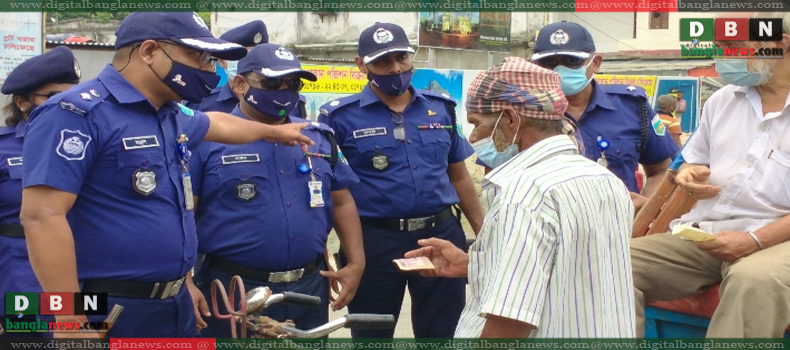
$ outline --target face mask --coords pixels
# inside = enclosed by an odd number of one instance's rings
[[[216,74],[220,79],[217,85],[217,87],[221,87],[227,84],[228,80],[228,76],[225,70],[220,64],[219,61],[215,62],[215,66]]]
[[[378,88],[385,94],[393,96],[401,96],[411,85],[411,81],[414,70],[413,68],[408,71],[398,74],[381,76],[370,72],[368,74],[368,80]]]
[[[159,79],[175,92],[184,100],[193,103],[199,103],[216,87],[220,77],[214,72],[209,72],[187,66],[176,61],[171,58],[166,52],[165,54],[171,61],[171,69],[164,78]],[[154,74],[158,76],[155,71]],[[149,66],[152,71],[154,70]]]
[[[299,94],[288,89],[276,90],[264,90],[250,87],[244,97],[246,102],[256,110],[266,116],[279,119],[284,118],[291,114],[296,107],[299,101]]]
[[[768,66],[757,73],[749,72],[747,66],[746,59],[717,59],[715,62],[715,69],[723,80],[729,84],[740,86],[756,86],[766,82],[771,68]]]
[[[228,77],[230,78],[234,77],[237,73],[238,61],[226,61],[227,67],[226,72]]]
[[[505,163],[514,157],[519,153],[518,147],[515,145],[516,137],[520,128],[520,118],[518,127],[511,144],[502,152],[497,152],[493,138],[494,133],[496,133],[498,124],[502,116],[502,112],[501,112],[496,122],[491,135],[483,139],[479,140],[472,145],[479,159],[489,167],[493,169]]]
[[[586,75],[586,70],[593,61],[592,60],[586,65],[576,69],[572,69],[565,66],[559,65],[553,70],[561,76],[561,89],[566,96],[571,96],[579,93],[589,84],[593,77],[587,78]]]

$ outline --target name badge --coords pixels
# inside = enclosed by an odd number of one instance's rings
[[[143,148],[158,147],[159,145],[158,140],[156,135],[152,135],[148,136],[143,136],[123,138],[123,143],[125,151],[126,150],[138,149]]]
[[[21,166],[23,163],[23,158],[21,157],[15,157],[13,158],[8,158],[7,161],[8,165],[11,166]]]
[[[260,162],[260,158],[258,154],[242,154],[238,155],[230,155],[222,156],[222,163],[225,164],[246,163],[255,162]]]
[[[310,198],[310,204],[311,208],[317,208],[324,207],[325,204],[323,198],[323,189],[321,181],[310,181],[308,183]]]
[[[354,138],[360,138],[374,136],[385,135],[389,134],[386,127],[376,127],[378,128],[374,128],[362,129],[353,131],[353,134]]]

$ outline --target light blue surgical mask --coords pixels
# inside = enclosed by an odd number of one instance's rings
[[[518,147],[515,143],[520,127],[520,118],[518,127],[511,144],[502,152],[497,152],[493,139],[494,132],[496,133],[498,124],[504,112],[501,112],[495,124],[491,135],[472,144],[473,147],[479,159],[489,167],[493,169],[505,163],[514,157],[519,153]]]
[[[561,65],[555,66],[554,71],[560,75],[561,79],[561,88],[564,94],[567,96],[575,95],[582,91],[589,84],[593,77],[587,78],[586,73],[588,67],[594,61],[590,60],[588,64],[582,67],[574,69]]]
[[[766,82],[770,71],[770,67],[759,72],[753,73],[748,71],[746,59],[715,59],[715,69],[723,80],[729,84],[740,86],[755,86],[760,85]]]
[[[226,71],[228,78],[228,79],[232,79],[237,73],[238,61],[226,61],[227,68]]]

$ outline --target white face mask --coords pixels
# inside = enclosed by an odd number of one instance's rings
[[[491,135],[483,139],[476,141],[472,146],[479,159],[489,167],[493,169],[505,163],[514,157],[519,153],[518,147],[515,143],[520,127],[520,117],[517,130],[514,135],[512,143],[502,152],[497,152],[493,139],[493,135],[496,133],[498,124],[504,112],[501,112],[495,124]]]

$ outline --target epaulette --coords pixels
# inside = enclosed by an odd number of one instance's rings
[[[439,98],[448,102],[452,103],[454,106],[457,105],[457,101],[453,98],[447,94],[441,93],[436,92],[428,90],[420,90],[420,93],[427,96]]]
[[[292,116],[291,121],[295,123],[309,122],[311,124],[307,129],[317,130],[325,136],[328,141],[330,145],[331,152],[329,161],[331,168],[335,169],[334,168],[338,160],[342,161],[345,164],[349,164],[345,158],[340,150],[339,146],[336,141],[334,134],[334,130],[326,124],[318,122],[310,122],[306,120],[299,118],[293,118]]]
[[[603,87],[604,92],[613,94],[628,95],[647,99],[647,94],[645,89],[641,87],[633,85],[614,85],[598,84],[597,86]]]
[[[65,92],[57,103],[60,108],[84,117],[88,115],[90,110],[105,100],[109,94],[102,84],[81,84]]]
[[[359,101],[360,96],[359,94],[355,94],[349,96],[343,97],[324,104],[320,108],[319,110],[322,115],[330,115],[334,111],[338,109],[351,104]]]
[[[14,127],[0,127],[0,135],[4,135],[16,133],[16,128]]]

